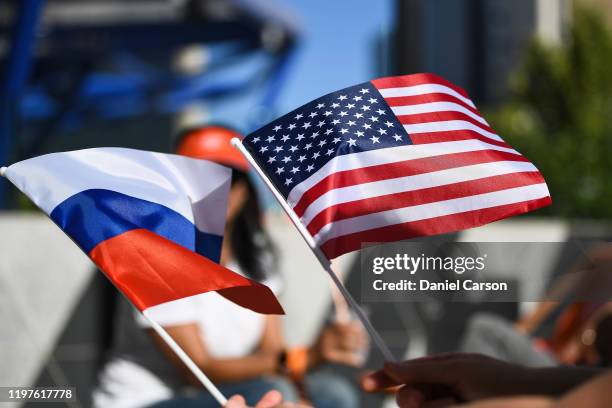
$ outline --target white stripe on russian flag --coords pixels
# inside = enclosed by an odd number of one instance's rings
[[[211,208],[226,208],[227,192],[231,177],[231,170],[215,163],[175,155],[121,148],[96,148],[76,151],[49,154],[13,164],[6,171],[7,178],[34,201],[37,206],[50,215],[56,207],[69,198],[86,190],[97,189],[109,190],[139,199],[149,201],[170,208],[184,217],[203,232],[223,236],[225,219],[209,213]]]

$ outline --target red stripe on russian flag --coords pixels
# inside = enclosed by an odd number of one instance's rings
[[[91,258],[109,278],[133,303],[141,311],[153,306],[206,292],[214,291],[234,302],[244,307],[260,313],[269,314],[284,314],[283,309],[270,289],[265,286],[244,277],[212,261],[150,231],[143,229],[137,229],[126,232],[104,241],[96,246],[89,254]]]

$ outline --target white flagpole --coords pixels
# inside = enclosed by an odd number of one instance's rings
[[[174,340],[161,325],[160,325],[144,310],[142,314],[150,324],[155,331],[176,354],[180,359],[211,394],[222,407],[227,404],[227,399],[214,384],[193,361]],[[5,178],[7,167],[0,167],[0,176]]]
[[[331,263],[316,244],[313,238],[304,225],[300,222],[299,218],[270,180],[263,171],[238,138],[232,138],[232,145],[238,149],[241,153],[253,167],[280,204],[313,252],[323,268],[328,274],[337,288],[349,304],[368,332],[372,340],[377,346],[387,361],[397,361],[390,350],[359,305],[345,287],[341,281],[331,268]]]
[[[227,404],[227,399],[214,384],[174,340],[165,329],[149,316],[146,309],[142,313],[155,331],[174,352],[189,369],[194,375],[211,394],[222,408]]]

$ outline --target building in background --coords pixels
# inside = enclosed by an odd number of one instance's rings
[[[492,104],[499,103],[507,95],[509,77],[521,61],[521,56],[532,39],[536,38],[544,42],[556,44],[563,42],[570,17],[571,0],[516,0],[511,2],[492,0],[397,0],[396,70],[403,73],[418,72],[434,72],[466,88],[472,97],[481,103]]]

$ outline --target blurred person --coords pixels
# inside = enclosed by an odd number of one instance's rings
[[[554,366],[564,364],[596,365],[609,366],[611,361],[607,343],[595,341],[603,335],[602,330],[607,327],[601,323],[608,322],[612,315],[612,302],[593,304],[586,302],[575,302],[564,308],[556,322],[552,335],[547,338],[534,337],[531,331],[526,331],[521,325],[521,321],[513,323],[499,316],[486,313],[478,313],[470,319],[466,333],[458,350],[468,353],[475,352],[507,361],[534,367]]]
[[[370,392],[388,391],[396,393],[396,400],[400,408],[441,407],[456,406],[475,408],[488,408],[513,407],[520,408],[561,407],[576,408],[585,406],[600,408],[609,406],[608,387],[612,386],[612,372],[592,367],[572,367],[566,366],[533,368],[506,362],[478,354],[448,353],[396,363],[386,363],[383,369],[365,376],[362,381],[363,388]],[[592,405],[585,402],[592,401]]]
[[[279,316],[264,316],[242,308],[213,292],[161,305],[155,318],[191,358],[226,395],[240,394],[250,405],[260,400],[268,391],[278,390],[286,402],[296,402],[308,397],[317,408],[352,408],[358,406],[358,393],[351,383],[335,373],[326,363],[335,363],[356,366],[361,363],[359,355],[368,345],[362,325],[356,323],[334,324],[325,327],[313,347],[287,350],[284,343]],[[211,395],[198,389],[201,385],[173,352],[129,305],[124,301],[118,314],[115,347],[100,377],[100,385],[94,394],[94,407],[217,407]],[[276,252],[262,225],[262,216],[255,188],[247,174],[249,164],[230,143],[231,138],[240,135],[224,127],[210,126],[184,132],[179,138],[176,150],[178,154],[212,161],[231,167],[233,174],[228,204],[226,225],[220,262],[230,269],[265,284],[278,294],[283,282],[276,270]]]
[[[476,352],[507,361],[530,366],[552,366],[563,364],[605,365],[610,363],[609,352],[603,344],[596,345],[600,323],[612,314],[612,302],[597,301],[597,299],[608,299],[612,293],[612,283],[610,279],[612,268],[612,244],[602,244],[589,251],[583,259],[575,264],[569,272],[556,280],[546,298],[561,300],[540,302],[533,311],[514,323],[502,317],[486,313],[477,313],[469,321],[466,332],[460,344],[459,351],[468,353]],[[534,333],[545,320],[554,316],[558,314],[551,335],[546,338],[535,337]],[[581,299],[595,299],[591,301],[567,302],[573,295]]]

